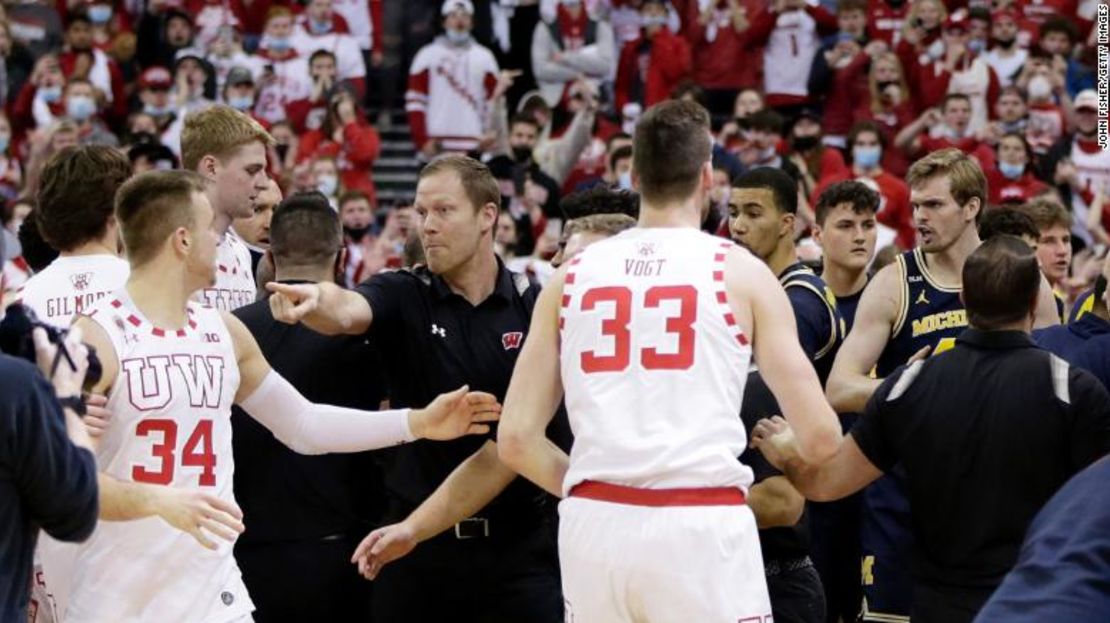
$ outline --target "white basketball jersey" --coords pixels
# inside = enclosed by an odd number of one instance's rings
[[[123,288],[129,276],[129,265],[127,261],[112,255],[60,256],[43,270],[30,278],[17,292],[17,300],[33,310],[39,319],[59,328],[69,327],[75,314],[86,313],[94,303],[111,293]]]
[[[216,282],[214,286],[200,291],[194,296],[195,300],[218,310],[231,311],[254,302],[256,297],[256,288],[249,248],[230,227],[217,247],[216,268]]]
[[[190,301],[186,329],[165,331],[150,324],[122,290],[98,303],[88,315],[108,334],[120,362],[116,382],[109,393],[107,406],[114,416],[96,451],[99,469],[116,479],[204,491],[234,503],[230,411],[240,380],[234,345],[219,312]],[[100,522],[91,538],[82,546],[76,562],[67,621],[161,622],[219,623],[247,615],[254,609],[232,554],[233,544],[214,538],[219,550],[206,550],[190,536],[156,517],[126,522]]]
[[[584,479],[645,488],[700,487],[740,487],[746,490],[752,481],[752,471],[736,459],[746,448],[746,433],[739,415],[752,349],[728,306],[724,280],[725,256],[735,244],[693,229],[649,228],[629,230],[593,245],[572,261],[565,282],[561,314],[561,371],[566,407],[575,439],[564,484],[564,494]]]
[[[1085,151],[1073,140],[1070,157],[1077,170],[1079,182],[1082,188],[1095,195],[1099,192],[1106,193],[1110,192],[1110,150],[1100,150],[1092,152]],[[1087,215],[1090,209],[1080,192],[1072,192],[1072,207],[1074,214],[1072,232],[1090,244],[1093,239],[1086,225]]]

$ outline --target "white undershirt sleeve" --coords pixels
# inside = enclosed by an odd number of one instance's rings
[[[296,452],[303,454],[343,453],[364,451],[415,441],[408,423],[410,409],[391,410],[372,412],[312,403],[279,374],[271,370],[252,394],[239,403],[241,408],[271,431],[277,439]]]

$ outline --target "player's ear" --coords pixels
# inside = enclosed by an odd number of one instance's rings
[[[187,227],[179,227],[171,234],[171,242],[176,253],[180,255],[187,255],[190,251],[191,247],[193,243],[192,238],[192,234]]]

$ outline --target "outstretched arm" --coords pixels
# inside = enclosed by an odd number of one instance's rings
[[[406,555],[418,544],[443,532],[464,519],[472,516],[487,505],[509,485],[516,474],[499,461],[496,444],[488,440],[482,447],[456,468],[431,496],[400,523],[384,526],[373,531],[359,544],[351,560],[358,565],[360,574],[371,580],[375,578],[383,566]]]
[[[833,456],[821,464],[809,463],[801,457],[797,440],[791,427],[783,418],[777,416],[759,421],[752,433],[752,445],[760,450],[771,464],[784,472],[791,483],[807,498],[814,501],[830,501],[840,499],[858,491],[881,476],[882,472],[863,455],[853,436],[849,434]]]
[[[877,362],[891,336],[901,302],[900,268],[895,264],[882,269],[864,291],[858,309],[855,323],[838,353],[828,379],[826,389],[829,401],[839,413],[862,412],[869,398],[881,384],[881,379],[870,378],[870,372]]]
[[[265,285],[272,294],[269,299],[272,314],[276,320],[290,324],[301,322],[314,331],[327,335],[345,334],[356,335],[364,333],[368,330],[373,319],[372,309],[364,297],[355,292],[344,289],[332,283],[306,284],[282,284],[271,282]]]
[[[239,319],[230,314],[222,313],[234,343],[241,379],[235,402],[273,433],[277,439],[300,454],[365,451],[425,438],[445,440],[468,434],[483,434],[489,432],[488,422],[497,420],[500,408],[493,395],[479,392],[468,392],[466,387],[438,396],[426,409],[404,409],[374,412],[311,403],[284,379],[270,368],[253,337]]]
[[[536,304],[530,329],[514,371],[505,402],[505,416],[498,429],[498,449],[501,460],[510,468],[556,496],[562,496],[562,487],[569,461],[568,455],[546,437],[546,430],[554,415],[563,394],[560,373],[558,319],[566,268],[562,268],[552,279],[540,294]]]

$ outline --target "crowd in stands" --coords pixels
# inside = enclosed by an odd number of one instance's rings
[[[120,146],[138,170],[178,166],[182,124],[187,113],[221,102],[250,113],[277,139],[269,154],[270,173],[286,193],[317,188],[342,215],[350,250],[349,285],[383,268],[399,265],[413,223],[410,209],[377,199],[373,170],[386,132],[405,116],[417,162],[454,151],[481,156],[501,182],[504,216],[496,238],[504,258],[542,279],[558,243],[561,197],[599,185],[631,189],[631,133],[642,110],[668,98],[692,98],[709,108],[715,124],[714,162],[721,190],[704,227],[727,234],[727,183],[753,167],[780,167],[799,182],[802,253],[820,253],[806,242],[817,195],[832,183],[857,178],[881,193],[880,247],[912,248],[916,235],[904,176],[910,161],[950,145],[976,157],[989,179],[992,206],[1018,205],[1043,197],[1066,209],[1074,262],[1053,285],[1066,299],[1088,286],[1086,267],[1110,239],[1110,213],[1102,210],[1110,172],[1110,152],[1098,148],[1093,19],[1097,3],[1089,0],[771,0],[405,0],[32,0],[4,3],[0,15],[0,184],[7,235],[12,239],[32,206],[39,171],[49,154],[74,143]],[[27,272],[17,244],[8,244],[4,287],[16,288]]]

